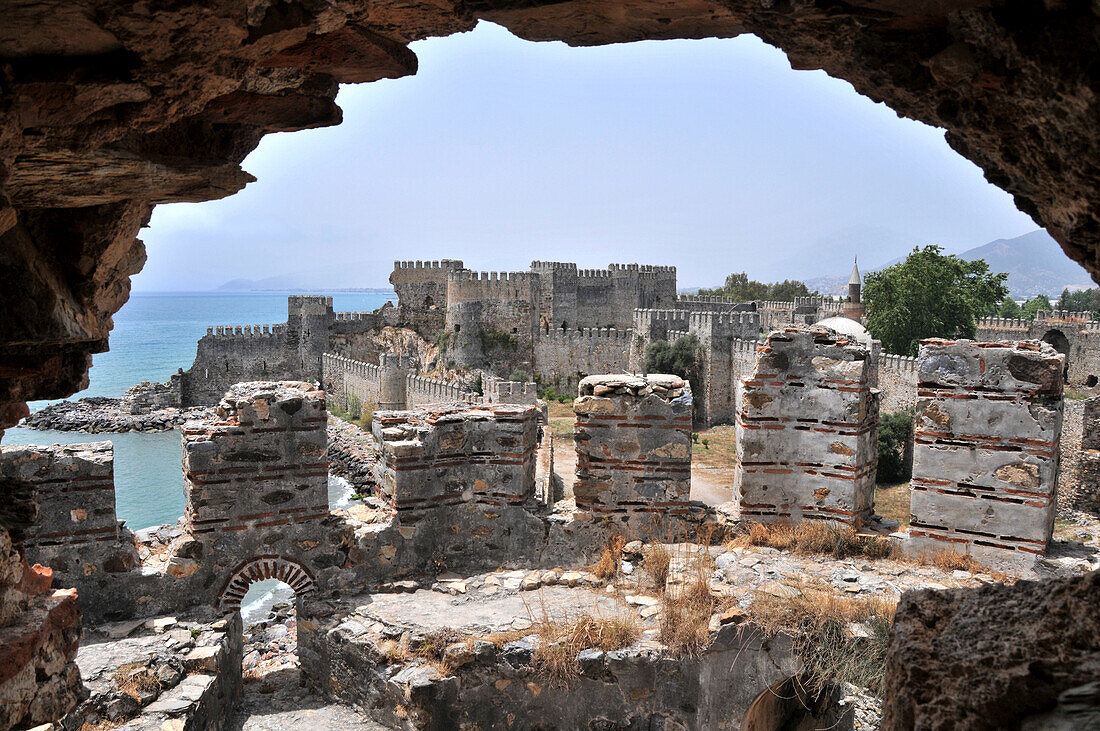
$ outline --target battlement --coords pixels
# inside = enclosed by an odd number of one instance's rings
[[[745,303],[743,301],[733,297],[714,295],[678,295],[675,302],[682,303],[722,304],[736,305]]]
[[[979,319],[977,323],[978,328],[1027,330],[1031,326],[1031,321],[1023,318],[1011,318],[985,317]]]
[[[394,270],[405,269],[425,269],[448,270],[462,270],[464,267],[462,260],[442,259],[444,260],[430,261],[411,260],[405,261],[394,261]]]
[[[759,326],[761,316],[755,312],[705,312],[688,312],[688,321],[692,330],[699,330],[718,325],[737,325],[741,326],[750,325]]]
[[[335,312],[337,321],[350,321],[369,320],[375,318],[375,313],[371,311],[349,311],[345,312]]]
[[[297,308],[309,305],[319,305],[331,308],[333,304],[333,297],[320,295],[290,295],[288,298],[288,307]]]
[[[427,377],[410,374],[406,377],[406,387],[410,408],[413,404],[422,405],[440,403],[479,403],[483,400],[478,394],[465,390],[454,384]]]
[[[276,324],[230,325],[207,326],[205,335],[217,338],[250,337],[268,337],[286,334],[286,323]]]
[[[732,349],[733,353],[751,354],[755,355],[759,341],[755,339],[735,338],[732,341]]]
[[[612,275],[611,271],[604,269],[582,269],[578,271],[578,277],[581,278],[593,279],[597,278],[602,279],[610,279]]]
[[[886,369],[898,371],[911,372],[915,371],[917,366],[917,358],[908,356],[884,353],[880,355],[879,366],[880,369]]]
[[[608,270],[613,274],[625,274],[641,272],[648,273],[653,273],[676,274],[676,266],[646,265],[641,265],[636,263],[624,264],[613,264],[608,265]]]
[[[323,367],[326,374],[342,373],[349,374],[376,381],[380,379],[380,369],[378,365],[371,364],[327,352],[323,357]]]
[[[1051,311],[1039,310],[1036,315],[1036,321],[1045,321],[1049,320],[1075,322],[1087,322],[1094,321],[1091,312],[1055,310]]]
[[[758,309],[773,310],[791,310],[795,308],[795,303],[787,301],[758,301]]]
[[[536,260],[531,262],[530,268],[534,271],[540,272],[559,271],[577,273],[578,269],[575,263],[562,262],[540,261]]]
[[[632,336],[634,331],[629,329],[623,330],[612,328],[580,328],[569,330],[552,330],[546,333],[541,337],[553,339],[566,339],[570,340],[591,339],[614,340],[627,340]]]
[[[528,283],[537,281],[538,275],[532,272],[519,272],[473,271],[464,270],[460,271],[453,271],[448,274],[448,282],[482,281]]]

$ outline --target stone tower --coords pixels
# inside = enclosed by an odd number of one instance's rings
[[[865,314],[864,306],[861,300],[861,277],[858,267],[858,262],[854,260],[853,268],[848,283],[848,301],[844,303],[843,316],[861,323]]]
[[[300,377],[314,381],[320,381],[322,377],[322,355],[328,349],[329,337],[329,328],[335,320],[332,297],[309,295],[293,295],[288,297],[287,346],[290,351],[297,354]]]

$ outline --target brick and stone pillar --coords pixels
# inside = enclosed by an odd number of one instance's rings
[[[376,411],[372,423],[373,433],[381,446],[380,491],[393,505],[400,523],[407,526],[414,525],[433,509],[465,505],[477,506],[487,512],[510,506],[526,506],[534,499],[537,438],[539,409],[532,405],[489,405],[483,406],[442,406],[406,411]]]
[[[973,554],[978,561],[992,565],[1029,563],[1045,554],[1053,531],[1063,407],[1063,356],[1047,344],[1036,341],[1012,342],[987,342],[924,340],[919,353],[910,536],[908,547],[917,551],[954,550]]]
[[[574,492],[578,512],[589,512],[592,517],[642,527],[655,524],[667,516],[682,518],[689,514],[691,454],[692,401],[690,386],[678,376],[651,374],[647,376],[615,375],[596,375],[581,379],[578,396],[574,403],[577,462]]]
[[[114,573],[127,571],[139,564],[131,533],[120,527],[116,512],[113,466],[113,446],[110,440],[92,443],[44,446],[15,446],[3,448],[0,460],[0,472],[5,480],[32,486],[38,507],[36,518],[26,529],[24,547],[30,561],[53,567],[57,585],[75,587],[86,593],[101,572]]]
[[[743,519],[770,522],[814,519],[858,526],[872,515],[877,456],[878,393],[871,389],[872,366],[868,347],[826,328],[790,327],[772,333],[758,351],[754,373],[740,381],[737,394],[736,425],[738,464],[735,471],[734,492]]]
[[[303,382],[243,382],[232,386],[218,406],[218,421],[187,422],[183,431],[183,463],[186,499],[185,519],[187,531],[196,537],[234,536],[237,541],[251,540],[259,545],[267,532],[291,534],[295,526],[323,519],[328,515],[326,418],[324,393]]]

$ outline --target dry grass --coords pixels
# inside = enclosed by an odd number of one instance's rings
[[[609,537],[606,547],[597,563],[588,569],[599,578],[605,580],[613,579],[619,574],[622,561],[622,555],[626,540],[622,535],[614,534]]]
[[[665,545],[660,543],[655,543],[646,546],[643,552],[643,567],[650,580],[651,588],[659,594],[664,593],[671,562],[671,554]]]
[[[786,631],[794,637],[796,652],[804,663],[807,685],[815,693],[831,682],[843,681],[867,688],[878,694],[882,693],[889,628],[892,624],[896,603],[880,598],[851,598],[828,591],[804,590],[798,595],[787,599],[760,593],[748,611],[767,637]],[[847,629],[856,623],[866,630],[868,637],[854,637]]]
[[[580,667],[576,659],[578,654],[585,649],[599,649],[606,652],[624,648],[637,641],[641,633],[639,626],[632,617],[615,616],[609,619],[594,618],[589,615],[581,615],[573,624],[563,625],[544,620],[538,627],[540,642],[533,656],[534,667],[556,685],[563,686],[580,675]]]
[[[898,558],[899,554],[894,544],[884,536],[861,535],[854,529],[817,521],[807,521],[794,526],[783,522],[770,524],[750,523],[746,531],[733,539],[727,544],[731,548],[738,547],[765,546],[797,553],[829,555],[841,559],[859,556],[871,559]]]
[[[139,701],[142,693],[159,692],[161,685],[159,680],[151,669],[140,663],[131,663],[118,667],[113,676],[113,683],[119,691]]]
[[[697,432],[692,445],[692,461],[715,469],[732,471],[736,466],[736,427],[729,425],[721,425]],[[706,445],[702,444],[704,440],[708,441]]]
[[[696,657],[706,648],[710,640],[709,634],[710,620],[716,608],[716,601],[706,581],[697,575],[691,578],[679,591],[665,592],[661,598],[660,638],[673,657]]]
[[[968,554],[947,550],[940,550],[928,556],[926,562],[944,571],[964,570],[973,573],[981,573],[985,571],[984,567]]]

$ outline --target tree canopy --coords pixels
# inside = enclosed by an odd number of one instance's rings
[[[1022,317],[1020,305],[1015,300],[1010,297],[1005,297],[1001,303],[994,308],[990,315],[1003,318],[1018,318]]]
[[[1021,309],[1021,317],[1031,320],[1035,320],[1038,311],[1043,310],[1050,311],[1054,309],[1052,304],[1046,295],[1039,295],[1025,302]]]
[[[916,355],[920,339],[931,337],[975,337],[977,318],[989,312],[1007,297],[1006,273],[992,274],[984,260],[967,261],[953,255],[944,255],[940,246],[916,247],[904,261],[865,277],[863,294],[867,315],[867,328],[875,338],[880,339],[886,352]]]
[[[1092,288],[1071,292],[1067,289],[1064,290],[1058,303],[1058,309],[1068,311],[1081,312],[1100,313],[1100,288]]]
[[[701,398],[702,390],[702,380],[697,356],[700,349],[700,342],[696,334],[692,333],[677,339],[674,343],[658,340],[650,342],[645,349],[645,368],[647,373],[664,373],[676,375],[688,381],[696,398]]]
[[[704,295],[714,295],[731,297],[741,301],[764,300],[787,301],[793,301],[796,296],[808,296],[817,292],[811,292],[803,282],[795,280],[785,280],[781,282],[766,283],[749,279],[746,272],[729,274],[722,287],[711,289],[700,289],[699,294]]]

